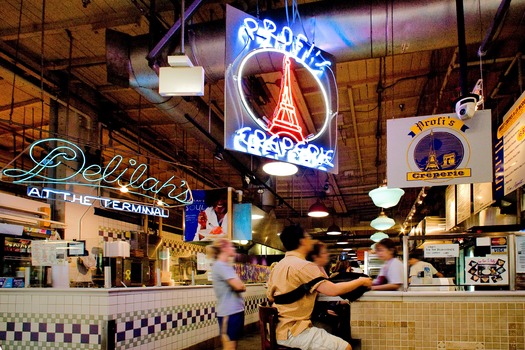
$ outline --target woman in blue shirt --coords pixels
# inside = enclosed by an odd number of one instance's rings
[[[237,340],[242,336],[244,327],[244,301],[241,293],[247,289],[244,284],[237,275],[231,263],[236,254],[236,252],[232,242],[224,238],[219,238],[210,245],[208,249],[210,254],[215,261],[212,266],[211,272],[214,290],[217,300],[216,312],[217,314],[221,339],[224,350],[233,350],[237,349]]]

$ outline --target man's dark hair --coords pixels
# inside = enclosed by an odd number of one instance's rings
[[[286,251],[290,251],[295,250],[299,247],[300,243],[300,239],[304,238],[304,229],[299,225],[291,225],[284,228],[280,234],[280,238]]]
[[[419,250],[415,250],[410,253],[409,254],[409,259],[413,259],[412,258],[419,260],[422,260],[423,256],[423,252]]]

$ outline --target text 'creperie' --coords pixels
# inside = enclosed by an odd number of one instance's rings
[[[471,168],[463,168],[465,169],[443,170],[423,172],[411,172],[407,173],[407,181],[413,181],[447,179],[456,178],[471,177]]]

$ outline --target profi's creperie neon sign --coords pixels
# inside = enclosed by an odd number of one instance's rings
[[[227,43],[226,95],[227,113],[225,148],[255,155],[283,161],[325,171],[337,172],[336,148],[337,144],[336,120],[337,112],[337,87],[334,73],[332,69],[333,63],[322,50],[309,42],[305,35],[301,34],[294,35],[293,30],[287,26],[280,26],[268,18],[261,20],[245,15],[239,14],[239,10],[232,9],[231,21],[227,20],[227,24],[236,29],[229,33],[238,35],[231,45]],[[280,97],[273,114],[268,116],[259,115],[246,91],[245,77],[254,73],[254,66],[276,66],[274,61],[258,64],[260,60],[274,59],[283,54],[283,62]],[[307,71],[318,89],[323,105],[323,115],[315,130],[307,130],[300,122],[299,110],[296,106],[291,84],[284,83],[290,81],[293,73],[292,65]]]
[[[73,142],[56,138],[49,138],[34,142],[29,148],[29,156],[33,163],[29,170],[10,168],[2,170],[2,180],[11,179],[13,183],[28,185],[70,185],[118,190],[124,186],[128,188],[128,193],[154,201],[162,196],[165,208],[189,204],[193,202],[191,190],[186,181],[179,179],[174,175],[165,180],[161,180],[147,175],[149,168],[147,164],[141,163],[131,157],[127,159],[121,155],[116,154],[103,166],[96,164],[87,164],[87,158],[83,150]],[[39,148],[48,152],[43,156],[39,157]]]

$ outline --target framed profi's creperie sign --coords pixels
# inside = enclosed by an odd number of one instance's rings
[[[335,62],[333,57],[309,42],[299,25],[296,32],[286,24],[274,22],[270,19],[257,19],[227,5],[227,15],[225,73],[225,148],[334,173],[338,172],[337,155],[337,88],[335,78]],[[300,90],[307,88],[315,97],[315,106],[308,106]],[[309,86],[300,86],[296,83],[298,75],[303,85]]]
[[[479,110],[473,118],[465,121],[460,120],[455,113],[451,114],[436,115],[387,120],[387,171],[388,185],[394,187],[417,187],[472,183],[478,183],[491,182],[493,172],[492,159],[491,110]]]

